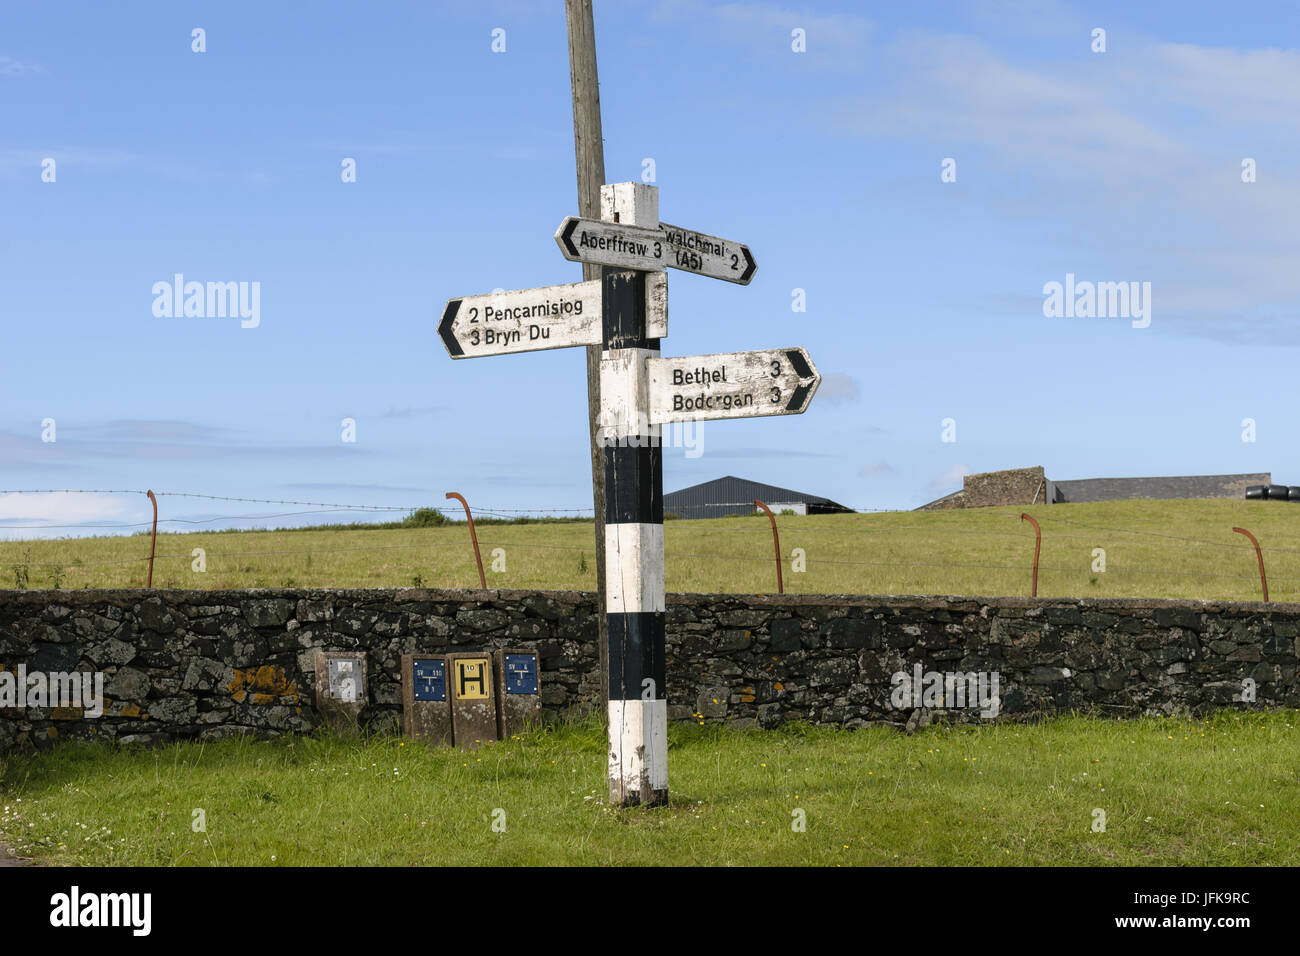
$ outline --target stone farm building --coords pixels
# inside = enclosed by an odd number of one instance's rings
[[[918,510],[937,510],[993,506],[1088,502],[1136,499],[1242,498],[1248,486],[1271,484],[1271,473],[1198,476],[1106,478],[1059,481],[1047,479],[1041,466],[967,475],[963,481],[963,489],[921,506]]]

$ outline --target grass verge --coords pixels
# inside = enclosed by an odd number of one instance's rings
[[[38,755],[10,756],[0,767],[0,839],[22,855],[55,865],[669,865],[932,864],[945,865],[1300,865],[1300,738],[1296,710],[1258,713],[1223,712],[1207,719],[1167,718],[1117,721],[1072,715],[1030,725],[936,725],[911,737],[885,727],[853,731],[793,724],[773,732],[674,724],[670,729],[670,807],[652,810],[611,808],[604,799],[604,732],[596,721],[559,725],[473,752],[436,750],[398,739],[292,738],[266,742],[183,743],[153,750],[70,743]]]

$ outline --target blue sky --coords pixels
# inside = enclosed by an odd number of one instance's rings
[[[1300,483],[1296,364],[1300,357],[1300,16],[1294,3],[1252,4],[1248,13],[1209,3],[740,3],[597,0],[596,18],[607,181],[641,180],[644,159],[653,158],[663,220],[749,244],[760,268],[746,288],[672,271],[666,356],[804,345],[825,379],[806,415],[703,424],[697,451],[665,450],[666,490],[731,474],[827,496],[856,508],[909,508],[960,487],[962,473],[1041,464],[1052,478],[1271,471],[1278,482]],[[454,488],[483,510],[590,508],[583,351],[575,349],[452,362],[434,332],[448,297],[580,280],[551,237],[561,218],[577,212],[563,3],[559,2],[5,4],[0,15],[0,316],[0,488],[145,489],[382,505],[438,504]],[[190,280],[260,282],[260,320],[155,317],[153,285],[178,273]],[[1081,280],[1151,283],[1150,326],[1115,317],[1045,318],[1043,286],[1071,274]],[[143,497],[0,498],[1,525],[140,520],[149,510]],[[164,517],[257,512],[257,507],[170,498]],[[343,158],[356,159],[356,183],[340,181]],[[193,28],[206,30],[206,53],[191,51]],[[956,182],[940,181],[944,158],[956,160]],[[341,441],[343,418],[356,420],[356,442]],[[805,289],[806,312],[791,311],[793,289]],[[1094,28],[1106,30],[1106,52],[1092,52]],[[1255,160],[1256,182],[1242,182],[1243,159]],[[794,29],[806,32],[806,53],[791,50]],[[505,30],[505,53],[491,51],[495,28]],[[42,182],[44,159],[55,159],[55,182]],[[55,419],[55,442],[42,441],[43,420]],[[1255,420],[1255,442],[1242,441],[1244,418]],[[957,441],[940,440],[951,417]]]

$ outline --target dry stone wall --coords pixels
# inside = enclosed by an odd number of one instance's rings
[[[855,727],[877,722],[903,723],[928,714],[920,697],[897,706],[898,674],[999,675],[997,720],[1021,720],[1071,709],[1114,715],[1198,713],[1216,707],[1300,706],[1300,604],[947,597],[668,595],[668,711],[673,719],[740,722],[769,728],[789,719]],[[80,709],[38,706],[0,708],[0,749],[88,738],[141,742],[309,732],[316,727],[314,654],[319,650],[361,650],[367,652],[369,681],[361,722],[373,732],[399,733],[401,655],[515,647],[538,650],[544,710],[549,718],[600,706],[595,604],[589,592],[371,590],[115,591],[0,591],[0,667],[12,673],[99,672],[104,679],[104,713],[93,719]],[[959,720],[987,719],[969,705],[950,713]]]

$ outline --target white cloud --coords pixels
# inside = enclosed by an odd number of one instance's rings
[[[1063,236],[1040,251],[1065,258],[1043,281],[1085,268],[1097,279],[1152,282],[1156,326],[1238,343],[1297,342],[1285,329],[1300,317],[1300,271],[1291,266],[1300,255],[1300,127],[1290,121],[1300,109],[1300,51],[1271,49],[1243,50],[1148,41],[1131,35],[1109,53],[1012,61],[1009,55],[972,36],[908,30],[880,51],[889,68],[883,83],[866,96],[846,96],[828,108],[830,124],[865,138],[895,140],[933,150],[936,182],[939,156],[957,157],[959,184],[976,183],[988,217],[1020,223],[1023,235]],[[1258,162],[1258,181],[1242,183],[1240,161],[1249,156]],[[1000,289],[997,294],[1016,295],[1024,290]]]
[[[0,55],[0,76],[9,77],[32,73],[44,72],[38,65],[23,62],[7,55]]]
[[[1212,112],[1219,118],[1236,123],[1258,122],[1276,123],[1282,115],[1293,115],[1300,106],[1300,51],[1272,49],[1244,50],[1165,43],[1149,48],[1154,62],[1140,73],[1149,90],[1169,100]]]
[[[843,13],[816,13],[805,7],[789,8],[763,2],[729,2],[716,5],[705,5],[696,0],[661,0],[654,12],[656,19],[700,32],[706,30],[716,38],[764,55],[769,54],[787,57],[791,68],[805,64],[815,69],[860,69],[864,63],[867,44],[875,29],[875,22],[865,17]],[[792,32],[796,27],[805,30],[806,52],[795,56],[791,50]]]
[[[12,493],[0,495],[0,537],[11,539],[70,536],[91,533],[86,529],[52,527],[60,525],[73,525],[120,521],[125,516],[139,517],[139,506],[123,497],[94,493],[52,492],[48,493]],[[46,531],[33,526],[50,526]]]
[[[845,373],[831,373],[823,377],[817,391],[816,400],[823,403],[835,404],[857,400],[860,395],[860,390],[857,380]]]
[[[927,490],[934,495],[944,495],[961,489],[963,485],[963,477],[972,473],[965,464],[957,464],[928,483]]]

